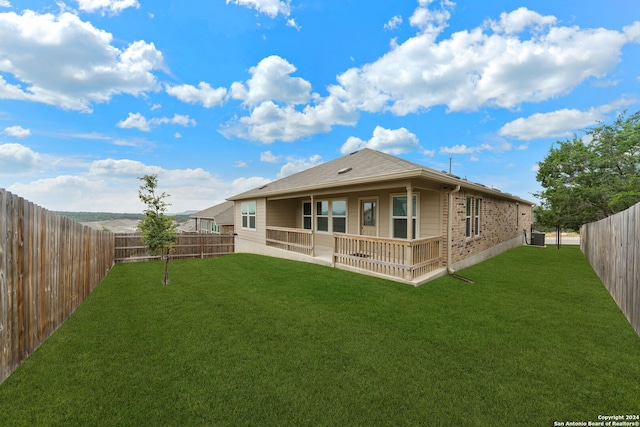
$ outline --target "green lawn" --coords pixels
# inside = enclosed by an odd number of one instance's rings
[[[215,259],[175,261],[171,266],[171,285],[161,286],[162,268],[158,262],[119,264],[65,324],[0,387],[0,426],[33,425],[88,426],[103,425],[164,426],[243,425],[249,426],[442,425],[487,426],[552,426],[555,421],[597,421],[598,415],[636,414],[640,413],[640,340],[589,266],[578,247],[566,246],[559,250],[522,247],[458,273],[475,281],[473,285],[446,276],[418,288],[320,266],[244,254]]]

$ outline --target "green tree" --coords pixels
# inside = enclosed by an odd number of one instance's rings
[[[632,115],[620,114],[612,124],[602,124],[587,131],[585,137],[556,142],[545,159],[539,163],[537,178],[544,190],[534,195],[542,200],[536,211],[536,218],[538,223],[545,226],[566,229],[578,230],[582,224],[599,220],[626,209],[640,201],[640,111]]]
[[[156,194],[158,179],[157,175],[146,175],[139,178],[143,183],[139,188],[139,197],[147,206],[144,212],[144,217],[139,224],[138,227],[142,235],[142,240],[146,247],[155,255],[160,255],[163,262],[164,271],[163,284],[167,285],[169,281],[168,271],[169,267],[169,254],[173,246],[177,240],[177,233],[172,218],[165,215],[168,206],[171,206],[164,200],[169,196],[166,193]]]

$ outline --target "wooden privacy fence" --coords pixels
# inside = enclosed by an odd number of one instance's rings
[[[640,335],[640,202],[625,211],[599,221],[583,225],[580,230],[581,240],[581,249],[599,277],[636,332]]]
[[[174,246],[169,259],[198,258],[207,258],[223,256],[234,252],[234,234],[198,234],[200,233],[186,234],[178,234],[177,242]],[[161,258],[151,254],[144,245],[139,234],[115,234],[115,262],[129,262],[155,260]]]
[[[92,229],[42,208],[5,190],[0,188],[0,384],[63,323],[104,278],[114,263],[114,242],[112,233]]]

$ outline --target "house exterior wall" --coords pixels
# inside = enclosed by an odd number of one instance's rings
[[[250,199],[246,201],[256,201],[256,230],[251,230],[242,228],[242,204],[244,201],[238,201],[235,205],[235,224],[239,225],[234,229],[238,239],[261,244],[264,245],[266,242],[266,198],[258,198],[256,199]]]
[[[406,187],[398,187],[384,190],[350,191],[332,194],[314,195],[314,201],[333,200],[347,200],[347,209],[346,234],[360,235],[361,200],[377,200],[377,224],[379,237],[390,237],[392,232],[392,196],[397,195],[406,195]],[[421,190],[415,189],[412,193],[418,197],[418,224],[419,230],[418,234],[419,238],[444,235],[444,230],[442,226],[442,204],[443,196],[441,191]],[[268,201],[266,208],[266,225],[278,227],[303,228],[303,202],[310,202],[311,197]],[[315,243],[319,246],[332,247],[332,233],[315,231]],[[239,208],[236,208],[239,222],[240,220]],[[237,234],[244,236],[239,229]]]
[[[476,192],[468,192],[463,190],[453,195],[452,244],[451,260],[453,264],[509,242],[518,243],[518,239],[522,239],[521,245],[524,243],[523,232],[530,230],[533,212],[532,205],[519,204],[514,201],[500,199]],[[479,198],[483,201],[480,212],[480,236],[466,237],[466,197]]]

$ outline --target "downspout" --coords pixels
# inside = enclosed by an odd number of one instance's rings
[[[453,206],[453,194],[454,194],[460,191],[461,186],[457,184],[457,187],[453,190],[448,192],[448,201],[449,205],[448,207],[447,246],[447,272],[450,274],[454,274],[456,271],[451,268],[452,252],[452,238],[453,232],[452,228]]]

